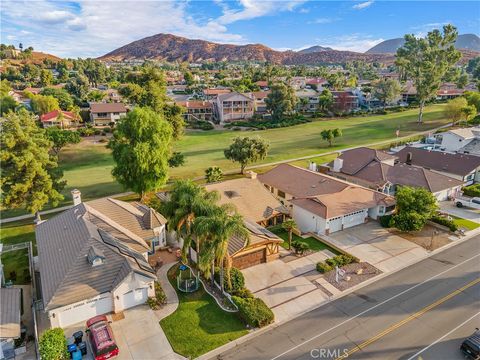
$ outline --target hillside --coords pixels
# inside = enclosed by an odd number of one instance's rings
[[[327,51],[330,51],[335,50],[329,47],[325,47],[317,45],[298,51],[298,53],[311,53]]]
[[[153,36],[141,39],[121,47],[99,58],[100,60],[117,61],[136,59],[148,59],[164,61],[186,61],[191,62],[214,61],[248,61],[269,62],[281,64],[307,64],[330,63],[343,63],[347,61],[358,60],[389,62],[393,61],[393,55],[375,54],[365,54],[352,52],[331,50],[327,48],[319,52],[311,52],[277,51],[260,44],[237,45],[221,44],[200,40],[193,40],[168,34],[158,34]]]
[[[365,52],[368,54],[379,54],[396,53],[397,49],[402,46],[405,42],[403,38],[397,38],[393,39],[386,40],[376,45],[367,51]],[[455,45],[457,49],[467,49],[467,50],[480,52],[480,39],[477,35],[473,34],[463,34],[458,36],[457,40]]]

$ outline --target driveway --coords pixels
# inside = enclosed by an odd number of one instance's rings
[[[465,208],[458,208],[450,201],[439,202],[440,209],[444,212],[454,216],[472,221],[478,223],[480,223],[480,211],[478,210],[469,209]]]
[[[152,310],[147,305],[142,305],[123,311],[125,318],[120,320],[112,321],[111,325],[119,351],[119,356],[115,359],[124,360],[140,360],[157,359],[162,360],[179,359],[183,358],[174,352],[160,326],[157,318]],[[70,336],[77,330],[85,331],[85,323],[81,323],[69,327],[65,329],[65,336]],[[93,359],[90,346],[89,345],[88,355],[82,359],[90,360]]]
[[[363,261],[367,262],[384,272],[389,272],[394,271],[414,261],[427,255],[428,251],[420,246],[401,237],[390,233],[376,222],[370,220],[370,222],[340,231],[328,236],[321,236],[338,247]]]

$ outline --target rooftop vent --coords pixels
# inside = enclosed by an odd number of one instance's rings
[[[87,259],[90,264],[94,267],[101,265],[105,262],[105,257],[103,251],[102,251],[94,246],[91,246],[88,251],[87,255]]]

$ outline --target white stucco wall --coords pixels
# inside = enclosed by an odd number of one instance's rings
[[[455,134],[448,132],[447,132],[443,134],[442,139],[441,147],[446,149],[444,150],[448,151],[455,152],[462,147],[469,143],[472,139],[464,139],[461,137]]]
[[[292,212],[292,216],[302,233],[311,232],[321,234],[325,234],[326,224],[326,219],[325,219],[306,210],[297,206],[293,205]]]
[[[148,288],[148,297],[154,296],[155,293],[154,288],[154,280],[148,278],[136,273],[132,273],[126,277],[122,283],[113,291],[113,308],[114,312],[118,312],[123,310],[126,308],[122,302],[122,296],[126,293],[132,290],[139,288]]]

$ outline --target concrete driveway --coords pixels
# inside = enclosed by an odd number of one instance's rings
[[[125,318],[117,321],[112,321],[111,325],[119,351],[119,356],[114,359],[120,360],[142,360],[157,359],[161,360],[184,359],[174,352],[160,326],[156,316],[150,308],[144,304],[124,311]],[[69,327],[65,329],[65,336],[70,336],[77,330],[85,331],[85,323],[80,323]],[[88,355],[82,359],[90,360],[94,359],[89,345]]]
[[[372,221],[370,222],[340,231],[329,236],[322,236],[335,245],[345,251],[357,257],[362,261],[368,262],[384,272],[389,272],[394,271],[403,266],[427,255],[428,252],[422,247],[396,235],[390,233],[376,222]]]
[[[444,212],[454,216],[472,221],[478,223],[480,223],[480,211],[478,210],[464,208],[459,208],[454,205],[453,202],[449,201],[444,201],[446,202],[440,202],[439,205],[440,209]]]

